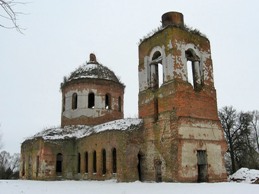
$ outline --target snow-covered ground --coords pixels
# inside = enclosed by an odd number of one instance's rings
[[[223,183],[144,183],[140,182],[128,183],[117,183],[113,180],[107,181],[40,181],[18,180],[0,180],[0,194],[75,194],[79,193],[96,194],[170,194],[168,193],[177,194],[259,194],[259,185],[255,184],[227,182]]]

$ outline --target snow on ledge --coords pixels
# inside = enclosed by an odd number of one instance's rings
[[[28,140],[41,137],[45,140],[51,140],[66,139],[75,138],[77,139],[85,137],[95,133],[99,133],[104,131],[113,130],[121,130],[119,131],[131,130],[135,129],[141,125],[142,125],[143,121],[142,119],[132,118],[128,118],[126,119],[122,119],[109,122],[98,125],[93,126],[81,125],[76,125],[66,126],[63,128],[60,127],[47,129],[40,132],[31,137],[27,138],[27,140]]]

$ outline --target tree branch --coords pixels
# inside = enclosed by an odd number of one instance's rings
[[[1,7],[5,14],[6,15],[1,14],[0,16],[5,19],[11,21],[12,25],[7,26],[9,25],[0,24],[0,27],[8,29],[15,29],[19,32],[23,34],[22,32],[23,28],[20,27],[17,23],[17,15],[22,14],[21,12],[15,12],[13,8],[15,5],[20,4],[24,4],[26,3],[18,2],[17,2],[13,0],[5,1],[7,0],[0,0],[0,9]]]

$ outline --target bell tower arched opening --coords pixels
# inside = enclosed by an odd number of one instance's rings
[[[202,86],[202,68],[200,62],[200,58],[198,57],[193,49],[189,49],[185,51],[186,62],[187,70],[187,81],[193,86],[194,90],[200,90]]]
[[[152,59],[152,60],[150,64],[150,84],[153,89],[158,89],[163,84],[164,80],[163,71],[162,60],[162,56],[160,52],[158,51],[157,51],[153,54]]]

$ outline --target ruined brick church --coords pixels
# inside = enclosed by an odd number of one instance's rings
[[[124,118],[124,85],[110,69],[99,63],[94,54],[89,54],[91,59],[67,76],[61,84],[62,100],[61,127],[46,129],[25,140],[21,147],[21,156],[20,175],[21,179],[54,180],[72,179],[79,180],[98,180],[115,179],[119,181],[124,181],[189,182],[216,182],[226,180],[226,172],[224,164],[224,155],[226,148],[222,127],[218,118],[216,92],[214,85],[210,43],[208,39],[196,30],[192,30],[184,25],[183,15],[178,12],[167,12],[162,17],[162,27],[148,37],[144,38],[139,45],[139,63],[138,67],[139,81],[139,96],[138,100],[139,118]]]

